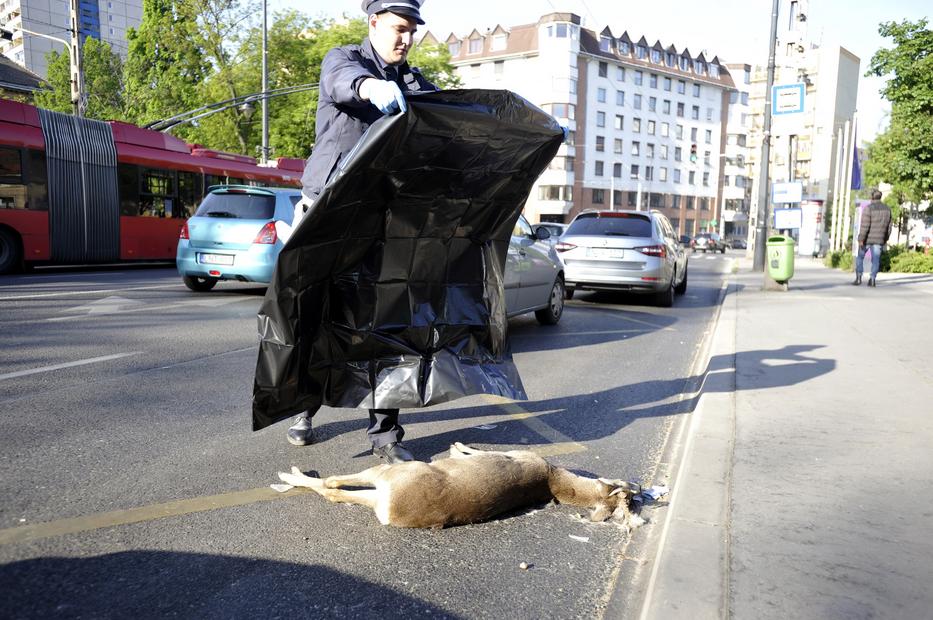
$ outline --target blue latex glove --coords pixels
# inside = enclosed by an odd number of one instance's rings
[[[399,110],[403,113],[407,111],[407,105],[404,97],[398,86],[394,81],[382,80],[372,80],[369,85],[369,99],[372,104],[379,109],[382,113],[387,115]]]
[[[561,128],[563,132],[563,141],[566,143],[568,141],[569,135],[569,128],[565,126],[561,126]]]

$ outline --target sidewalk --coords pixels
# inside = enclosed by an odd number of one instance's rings
[[[622,616],[645,618],[933,618],[933,275],[880,274],[877,288],[851,286],[852,274],[826,268],[818,261],[799,258],[787,293],[762,291],[763,274],[751,272],[751,262],[743,257],[728,289],[714,336],[703,394],[691,420],[671,485],[670,505],[653,513],[657,556],[650,554],[642,570],[649,571],[642,609],[626,609]]]

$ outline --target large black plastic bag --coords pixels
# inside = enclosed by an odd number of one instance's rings
[[[409,112],[386,117],[372,125],[291,236],[281,253],[258,317],[261,341],[254,385],[253,430],[258,430],[306,409],[315,410],[321,406],[377,408],[421,407],[483,392],[523,400],[526,396],[508,347],[503,273],[510,236],[532,186],[561,145],[563,131],[554,119],[524,99],[508,91],[460,90],[409,96]]]

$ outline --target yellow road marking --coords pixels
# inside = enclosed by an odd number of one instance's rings
[[[268,486],[216,495],[173,501],[145,506],[21,526],[0,530],[0,545],[8,544],[23,543],[50,537],[83,532],[99,529],[148,521],[169,517],[272,500],[308,492],[310,489],[293,489],[281,494]]]
[[[179,500],[127,509],[0,529],[0,545],[23,543],[51,537],[78,533],[212,510],[238,506],[264,501],[269,501],[310,492],[310,489],[296,488],[281,494],[267,486],[222,494]],[[518,403],[501,397],[485,396],[485,400],[500,407],[508,417],[521,422],[552,443],[535,446],[526,448],[542,456],[554,456],[585,451],[587,447],[574,441],[537,418],[538,414],[525,411]]]

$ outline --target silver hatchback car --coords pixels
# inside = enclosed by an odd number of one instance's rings
[[[566,294],[569,299],[575,290],[610,290],[652,294],[657,305],[667,307],[672,306],[675,293],[682,294],[686,292],[688,269],[687,253],[666,216],[657,212],[631,211],[588,211],[580,214],[574,219],[556,246],[565,267]]]

